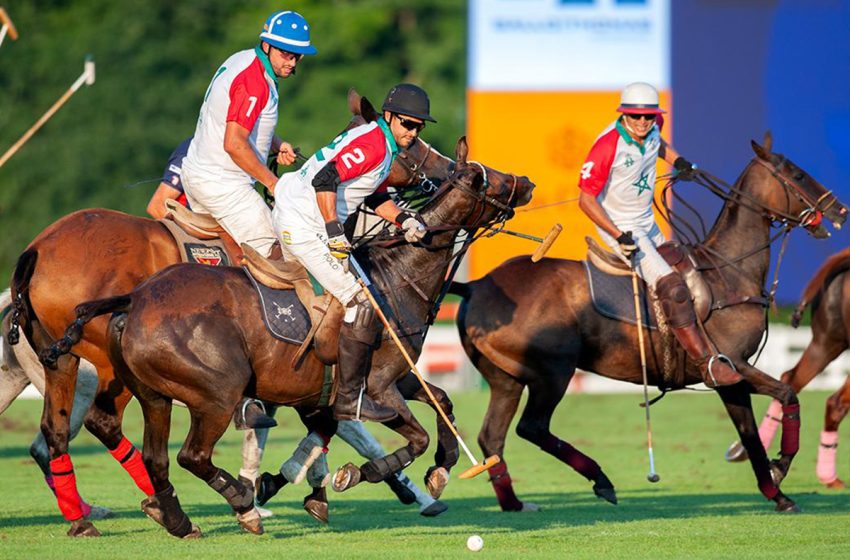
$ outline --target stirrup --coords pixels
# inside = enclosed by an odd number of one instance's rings
[[[706,370],[708,375],[711,379],[715,387],[719,385],[712,371],[712,367],[716,359],[724,362],[736,373],[738,373],[736,368],[734,364],[730,358],[724,354],[719,353],[711,356],[708,361]]]

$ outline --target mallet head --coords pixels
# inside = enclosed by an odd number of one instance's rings
[[[4,8],[0,7],[0,25],[7,27],[7,34],[11,40],[18,40],[18,33],[11,19],[8,15]]]
[[[657,473],[653,472],[652,472],[647,475],[647,480],[652,483],[656,483],[660,481],[660,477]]]
[[[87,55],[85,59],[84,67],[84,71],[86,75],[86,79],[85,81],[86,85],[91,86],[95,81],[95,64],[92,55]]]

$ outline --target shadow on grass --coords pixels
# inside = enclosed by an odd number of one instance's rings
[[[586,493],[528,494],[528,500],[542,507],[539,513],[501,512],[493,497],[446,499],[450,509],[439,517],[425,519],[416,514],[416,506],[403,506],[392,500],[335,500],[335,494],[329,494],[331,523],[323,527],[300,509],[300,505],[291,500],[298,495],[294,492],[265,506],[275,510],[275,516],[264,520],[265,531],[271,538],[290,539],[320,529],[342,533],[371,531],[375,529],[415,529],[419,533],[441,533],[447,529],[456,529],[474,525],[483,532],[532,531],[563,527],[591,526],[600,522],[615,523],[745,515],[794,515],[773,513],[773,504],[752,493],[666,494],[652,490],[637,490],[624,493],[618,506],[609,505]],[[182,504],[189,517],[200,526],[205,536],[239,534],[241,530],[226,503]],[[806,515],[826,515],[846,512],[847,497],[842,494],[805,493],[794,496]],[[9,529],[65,524],[57,514],[18,517],[3,521]],[[147,527],[114,529],[108,526],[112,520],[94,522],[106,536],[137,534],[145,531],[167,533],[151,520]],[[143,520],[144,516],[138,509],[125,509],[114,510],[116,520]]]

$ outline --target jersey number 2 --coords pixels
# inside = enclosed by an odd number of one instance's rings
[[[365,156],[360,148],[355,148],[350,152],[345,153],[341,156],[341,160],[345,165],[349,169],[351,169],[353,164],[357,164],[361,163],[365,160]]]

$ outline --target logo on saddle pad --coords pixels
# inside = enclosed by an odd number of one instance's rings
[[[193,262],[206,265],[215,266],[229,266],[229,261],[226,254],[223,249],[217,247],[191,243],[185,243],[187,257],[189,262]]]
[[[290,323],[296,320],[293,311],[294,303],[284,307],[280,305],[276,301],[272,301],[272,303],[276,309],[275,313],[276,319],[282,320],[285,323]]]

